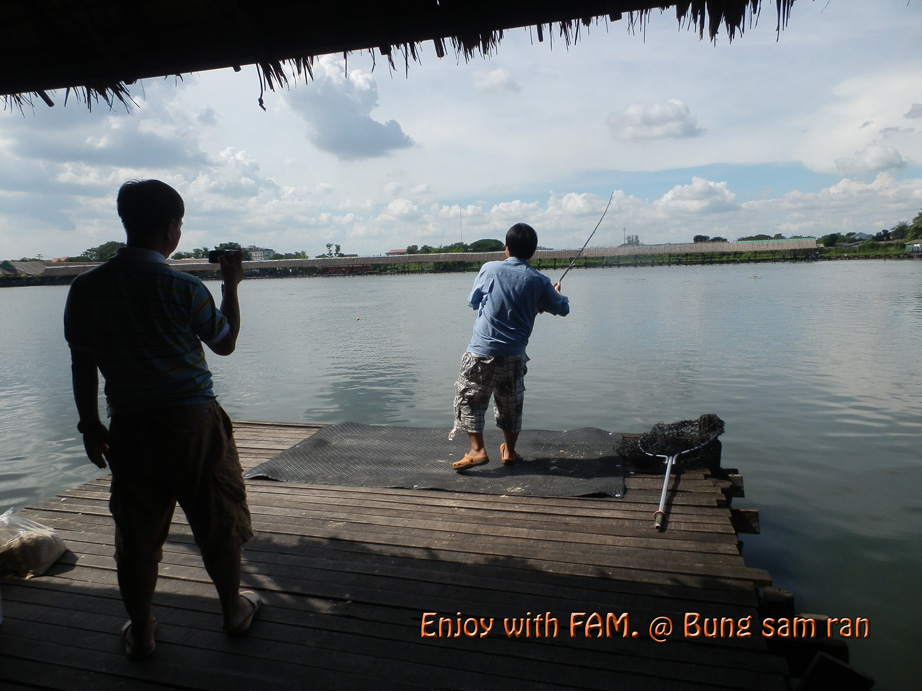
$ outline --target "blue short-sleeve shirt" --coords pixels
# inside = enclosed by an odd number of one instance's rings
[[[524,354],[537,314],[541,311],[565,317],[570,311],[568,298],[557,293],[549,279],[531,267],[527,261],[514,257],[501,261],[487,262],[480,270],[467,303],[478,312],[474,325],[473,336],[467,350],[478,355],[493,356],[519,355]]]

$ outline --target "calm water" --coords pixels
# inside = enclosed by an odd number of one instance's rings
[[[922,571],[922,450],[922,390],[919,385],[922,320],[922,262],[863,262],[821,264],[602,269],[570,272],[564,285],[574,310],[567,318],[540,316],[529,352],[526,427],[564,430],[593,425],[611,431],[646,431],[656,422],[670,422],[712,412],[725,419],[723,464],[741,469],[748,494],[734,505],[759,507],[763,534],[744,537],[747,564],[770,570],[776,585],[794,592],[799,611],[870,619],[871,638],[850,641],[852,663],[877,679],[876,689],[914,689],[918,675],[917,577]],[[464,305],[474,274],[248,281],[240,289],[244,324],[237,352],[229,358],[210,357],[220,399],[234,419],[335,423],[344,421],[429,427],[450,426],[453,385],[460,357],[469,339],[474,313]],[[4,334],[0,360],[0,510],[24,505],[95,476],[97,470],[83,457],[70,390],[68,353],[60,331],[65,287],[0,289],[0,320]]]

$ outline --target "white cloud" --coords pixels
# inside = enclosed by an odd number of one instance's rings
[[[620,113],[612,113],[606,119],[606,123],[613,136],[620,139],[629,140],[680,138],[696,137],[704,133],[703,129],[699,128],[687,105],[675,98],[665,103],[649,105],[633,104]]]
[[[517,222],[530,222],[529,219],[541,216],[545,211],[539,202],[526,202],[522,200],[514,200],[496,204],[491,208],[490,213],[495,220],[497,224],[505,229]]]
[[[477,70],[474,75],[473,82],[474,89],[479,92],[485,94],[512,94],[520,92],[522,89],[521,85],[516,81],[508,70],[499,68],[488,71]]]
[[[726,182],[714,182],[698,177],[693,177],[691,184],[673,187],[654,205],[662,214],[667,215],[676,213],[689,214],[706,214],[723,213],[739,210],[735,195],[729,190]]]
[[[100,166],[135,167],[140,160],[150,169],[159,169],[202,166],[208,159],[197,146],[197,141],[190,129],[190,122],[159,122],[157,128],[144,127],[150,120],[126,115],[111,115],[101,117],[99,122],[49,128],[41,133],[26,127],[10,148],[11,153],[23,159],[61,164],[77,161]]]
[[[406,199],[395,199],[389,203],[380,216],[382,219],[395,221],[410,222],[419,220],[422,216],[420,209],[412,202]]]
[[[218,126],[219,120],[218,115],[214,108],[209,107],[194,115],[194,117],[197,124],[201,126],[210,127]]]
[[[907,163],[895,148],[878,144],[872,144],[848,157],[838,158],[835,162],[837,172],[846,177],[855,177],[860,178],[868,176],[875,176],[882,172],[893,172],[901,170],[906,167]]]
[[[209,72],[175,81],[155,79],[133,88],[137,109],[89,112],[75,103],[0,116],[0,258],[73,254],[123,235],[113,205],[118,186],[130,177],[158,177],[174,185],[187,199],[182,250],[231,240],[318,255],[330,241],[350,252],[376,254],[397,247],[503,237],[507,227],[522,220],[535,226],[543,247],[580,247],[597,222],[614,187],[612,205],[591,244],[620,244],[625,233],[638,234],[643,242],[686,242],[697,234],[734,238],[759,232],[823,234],[844,228],[873,232],[913,218],[922,206],[922,130],[912,122],[922,116],[917,34],[922,4],[808,3],[798,7],[789,28],[776,38],[773,22],[763,22],[729,45],[699,43],[693,34],[676,30],[674,17],[653,15],[642,36],[629,34],[623,22],[594,28],[573,46],[533,44],[527,31],[511,30],[490,60],[439,60],[424,51],[422,63],[391,72],[356,54],[348,62],[328,57],[315,62],[316,80],[265,96],[267,112],[255,105],[259,87],[254,68]]]
[[[766,231],[770,228],[789,236],[798,234],[820,236],[834,232],[873,232],[892,227],[902,220],[910,220],[922,205],[922,179],[900,181],[888,174],[881,174],[869,183],[846,179],[813,193],[791,192],[781,198],[746,202],[742,204],[745,218],[753,220],[757,225],[747,226],[758,229],[749,234]]]
[[[359,160],[384,156],[396,150],[413,146],[413,140],[403,132],[397,121],[380,122],[372,118],[372,113],[378,106],[377,86],[370,73],[355,69],[345,75],[345,61],[325,55],[314,68],[314,79],[308,84],[291,92],[289,100],[306,124],[308,138],[318,148],[334,155],[342,160]]]
[[[582,194],[574,193],[567,193],[560,197],[552,197],[548,203],[548,211],[552,210],[573,217],[577,217],[596,212],[598,204],[598,198],[594,195],[586,193]]]
[[[821,90],[819,96],[812,96],[817,105],[803,109],[794,119],[801,131],[791,133],[790,142],[802,161],[813,170],[849,175],[873,175],[880,171],[901,169],[900,159],[905,160],[922,158],[922,137],[912,129],[905,127],[907,93],[915,92],[921,75],[919,70],[902,68],[887,69],[881,60],[871,60],[844,76],[836,74],[828,89]],[[888,152],[881,144],[884,138],[892,149]]]

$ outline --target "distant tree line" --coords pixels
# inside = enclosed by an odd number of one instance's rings
[[[126,246],[124,242],[110,241],[88,249],[79,255],[66,258],[67,262],[103,262],[115,256],[119,248]],[[225,242],[210,248],[206,247],[196,248],[190,251],[183,251],[175,252],[170,258],[174,260],[193,259],[206,260],[211,250],[218,250],[231,249],[240,251],[245,261],[251,260],[251,253],[237,242]],[[304,250],[290,253],[274,253],[271,259],[305,259],[309,257]],[[339,244],[327,243],[327,254],[316,255],[320,257],[339,257],[343,255]],[[33,261],[34,259],[24,258],[18,261]]]
[[[330,258],[341,257],[345,256],[341,251],[341,245],[332,243],[326,243],[327,252],[325,254],[321,254],[316,256],[316,258]]]
[[[125,246],[125,242],[113,241],[109,241],[96,247],[87,249],[80,255],[76,257],[68,257],[66,261],[71,262],[103,262],[114,256],[118,249]]]
[[[888,229],[881,230],[870,239],[864,242],[906,242],[922,238],[922,211],[920,211],[910,223],[903,221]],[[838,233],[834,233],[820,237],[820,243],[825,247],[835,247],[842,244],[851,244],[855,242],[855,233],[842,234]]]
[[[506,247],[502,241],[494,239],[482,239],[469,244],[459,242],[448,245],[435,247],[428,245],[411,245],[406,248],[408,254],[438,254],[445,253],[488,252],[501,251]]]
[[[428,245],[411,245],[407,247],[407,254],[479,252],[503,251],[504,242],[494,239],[482,239],[470,244],[461,242],[435,247]],[[906,242],[922,238],[922,210],[909,222],[902,221],[891,228],[878,231],[868,242]],[[119,248],[125,246],[124,242],[110,241],[88,249],[78,256],[66,258],[71,262],[103,262],[114,256]],[[819,238],[820,243],[825,247],[834,247],[841,244],[853,244],[857,233],[832,233]],[[206,259],[210,250],[206,246],[187,252],[175,252],[171,259]],[[738,241],[760,241],[794,239],[799,237],[786,238],[782,233],[773,235],[759,234],[738,238]],[[327,243],[327,253],[316,256],[321,258],[345,256],[339,244]],[[224,242],[213,249],[236,249],[242,251],[244,260],[250,260],[250,253],[236,242]],[[306,251],[291,253],[275,253],[272,259],[308,259]],[[726,238],[695,234],[693,243],[718,242],[727,242]],[[627,236],[627,244],[640,244],[638,235]],[[22,258],[15,261],[37,261],[41,259],[40,254],[38,258]]]
[[[207,259],[210,249],[206,247],[192,249],[192,252],[176,252],[170,258],[174,260],[191,259]],[[241,252],[243,260],[250,260],[250,255],[249,251],[243,248],[237,242],[225,242],[214,247],[215,250],[236,250]]]
[[[206,259],[210,251],[207,247],[193,249],[191,252],[177,252],[170,258],[177,260],[190,258],[199,259]],[[286,253],[273,252],[271,260],[305,259],[310,258],[305,250],[301,250],[296,252]],[[341,245],[327,242],[326,246],[327,252],[316,256],[316,258],[329,258],[346,256],[341,251]],[[226,242],[219,245],[215,246],[215,250],[226,249],[235,249],[241,251],[243,255],[243,260],[248,261],[252,258],[250,252],[237,243],[233,242]]]
[[[922,239],[922,210],[915,217],[911,223],[903,221],[890,228],[879,231],[869,239],[865,239],[865,242],[903,242]],[[833,233],[825,235],[819,238],[820,244],[825,247],[833,247],[844,244],[853,244],[858,242],[858,233],[850,232],[848,233]],[[772,236],[765,234],[760,234],[738,238],[738,241],[759,241],[793,239],[801,239],[797,237],[787,238],[781,233]],[[712,238],[702,235],[695,235],[694,243],[727,241],[723,238]]]

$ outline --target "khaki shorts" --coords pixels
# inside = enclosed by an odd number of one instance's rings
[[[242,471],[233,437],[231,421],[217,402],[203,405],[181,406],[139,414],[114,415],[110,425],[109,458],[112,477],[110,492],[110,509],[116,524],[116,558],[159,562],[162,558],[162,546],[168,534],[176,503],[182,507],[202,554],[219,554],[238,548],[253,536]]]

